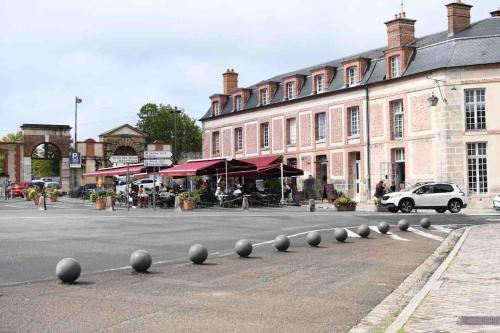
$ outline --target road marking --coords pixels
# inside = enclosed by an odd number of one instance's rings
[[[498,222],[496,221],[500,222],[500,219],[487,219],[487,221],[493,221]]]
[[[6,207],[18,208],[22,208],[24,207],[12,205],[3,205]]]
[[[369,227],[371,230],[376,232],[377,233],[381,234],[381,233],[376,226],[369,226]]]
[[[354,232],[346,228],[344,229],[347,231],[348,235],[348,237],[359,238],[361,238],[361,236]]]
[[[390,232],[387,232],[386,235],[387,235],[391,238],[395,240],[402,241],[410,241],[410,240],[399,236],[394,234]],[[382,234],[378,229],[378,227],[374,226],[369,226],[369,228],[377,233]]]
[[[425,232],[419,230],[412,227],[410,227],[409,229],[408,227],[408,231],[412,232],[420,236],[426,237],[432,239],[439,241],[443,241],[444,239],[445,238],[435,235]]]
[[[443,226],[432,226],[432,228],[437,230],[448,234],[452,231],[454,230]]]

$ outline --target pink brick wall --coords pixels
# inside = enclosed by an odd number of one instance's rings
[[[299,168],[301,168],[305,173],[306,171],[312,173],[313,168],[312,167],[312,163],[311,156],[309,155],[305,155],[301,157],[299,163]]]
[[[387,162],[384,156],[384,146],[381,144],[375,144],[371,146],[370,150],[371,164],[370,163],[371,169],[372,185],[377,183],[380,179],[380,166],[381,162]]]
[[[283,134],[284,136],[283,129],[283,120],[281,119],[277,119],[272,121],[272,144],[273,150],[283,150]]]
[[[313,130],[311,120],[311,114],[301,114],[299,120],[300,142],[300,146],[303,147],[311,146],[311,131]]]
[[[376,104],[370,105],[370,136],[373,137],[379,137],[383,136],[384,132],[383,113],[383,104],[377,103],[379,104]]]
[[[344,168],[343,163],[344,163],[343,154],[342,152],[336,152],[332,154],[332,168],[333,176],[338,177],[343,176],[343,172]]]
[[[428,100],[431,96],[431,94],[421,96],[413,97],[411,99],[411,129],[415,132],[429,130],[431,129],[431,108]]]
[[[223,152],[223,156],[232,156],[232,146],[231,133],[231,129],[224,129],[226,130],[222,131],[222,146],[221,148],[223,149],[222,154]]]
[[[208,132],[203,134],[203,158],[209,158],[210,156],[210,140],[211,136],[210,132]]]
[[[406,158],[406,162],[410,162],[410,167],[413,173],[413,177],[418,178],[422,175],[423,176],[432,173],[432,168],[433,166],[431,156],[429,156],[433,149],[431,140],[427,139],[428,140],[416,140],[411,143],[410,149],[411,159]],[[418,163],[423,160],[423,159],[429,161],[425,163]],[[408,149],[405,149],[405,153],[408,154]]]
[[[257,153],[257,147],[258,143],[257,138],[257,126],[256,124],[253,124],[245,126],[245,146],[246,154],[253,154]]]
[[[343,127],[342,112],[342,108],[333,108],[331,114],[330,127],[331,143],[339,143],[343,142]]]

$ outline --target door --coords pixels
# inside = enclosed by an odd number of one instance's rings
[[[435,195],[433,192],[433,186],[431,185],[425,185],[414,191],[413,197],[415,202],[415,207],[420,207],[433,206],[433,202],[435,201]]]
[[[360,160],[356,160],[354,164],[354,173],[353,171],[354,179],[354,184],[355,196],[354,200],[359,201],[360,199],[360,187],[361,183],[360,178]]]

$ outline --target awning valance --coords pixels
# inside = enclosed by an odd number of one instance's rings
[[[145,166],[141,163],[142,164],[133,164],[128,167],[126,166],[115,167],[105,168],[92,172],[86,173],[82,176],[87,177],[102,177],[119,176],[123,176],[127,174],[127,168],[130,175],[138,173],[142,172],[141,171],[144,167]]]
[[[212,159],[210,160],[196,160],[187,162],[162,171],[158,174],[161,176],[182,177],[188,176],[221,175],[226,172],[226,159]],[[227,169],[228,173],[231,172],[247,171],[256,170],[256,166],[250,163],[235,159],[227,161]]]

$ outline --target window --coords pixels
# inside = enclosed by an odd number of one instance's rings
[[[260,103],[261,105],[265,105],[269,104],[269,96],[268,89],[266,88],[260,90]]]
[[[242,97],[241,95],[237,95],[236,97],[235,95],[235,109],[236,111],[240,111],[242,109],[242,105],[241,100],[242,102]]]
[[[402,148],[398,148],[400,149],[395,149],[394,154],[395,162],[405,162],[405,156],[404,149]]]
[[[318,141],[325,141],[326,137],[326,124],[325,113],[319,113],[315,115],[316,139]]]
[[[348,109],[348,114],[349,126],[348,131],[349,129],[349,136],[359,136],[360,132],[359,119],[359,108],[357,107],[353,107]]]
[[[291,158],[287,159],[287,165],[292,167],[296,168],[298,167],[298,163],[296,158]]]
[[[6,164],[7,154],[4,152],[0,151],[0,176],[6,175],[8,172],[5,168]]]
[[[219,154],[220,152],[220,137],[219,132],[214,132],[212,135],[212,150],[213,154]]]
[[[403,138],[404,130],[404,120],[403,105],[402,101],[396,101],[392,102],[393,124],[393,138],[396,139]]]
[[[295,96],[295,82],[289,82],[287,83],[286,84],[286,98],[289,99],[293,99]]]
[[[487,173],[487,154],[486,150],[487,146],[486,143],[468,143],[467,146],[468,170],[468,184],[469,194],[484,194],[488,192]]]
[[[324,75],[320,74],[322,75],[316,75],[315,79],[316,83],[316,92],[319,93],[323,92],[324,88]]]
[[[433,193],[449,193],[454,191],[453,187],[451,185],[447,184],[435,184],[434,187]]]
[[[243,149],[243,133],[242,128],[236,128],[235,131],[235,150],[238,151],[242,151]]]
[[[400,76],[401,75],[400,62],[400,56],[398,55],[399,56],[394,56],[390,58],[390,64],[391,74],[391,78],[396,78]]]
[[[475,130],[486,129],[485,104],[485,89],[475,89],[473,90],[465,90],[465,94],[466,130]]]
[[[353,66],[348,68],[348,85],[351,86],[355,85],[358,81],[357,67]]]
[[[296,123],[296,119],[294,118],[289,118],[291,119],[287,119],[287,144],[294,145],[296,144],[296,136],[297,132]]]
[[[213,114],[214,116],[218,116],[220,114],[220,110],[219,103],[218,101],[214,101],[213,104]]]
[[[269,123],[262,123],[260,127],[261,143],[261,148],[269,148]]]

